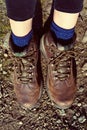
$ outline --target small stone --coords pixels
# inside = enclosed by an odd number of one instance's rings
[[[12,110],[12,107],[9,107],[9,110]]]
[[[82,104],[80,103],[78,103],[79,108]]]
[[[8,56],[5,52],[4,57],[6,57],[7,59]]]
[[[47,123],[44,123],[44,127],[48,126],[47,125]]]
[[[87,71],[85,71],[84,73],[83,71],[83,76],[87,76]]]
[[[3,75],[6,75],[8,73],[5,71],[3,71]]]
[[[83,71],[87,71],[87,64],[86,62],[82,68]]]
[[[80,123],[84,123],[86,120],[85,116],[82,116],[78,118],[78,120]]]
[[[40,115],[40,118],[44,118],[44,114],[42,112]]]
[[[72,118],[76,120],[78,118],[76,116],[72,116],[74,117]]]
[[[82,93],[84,90],[84,88],[80,88],[79,91],[80,92]]]
[[[65,116],[66,114],[64,110],[62,109],[63,110],[59,110],[61,116]]]
[[[61,122],[61,120],[57,120],[57,123],[60,124]]]
[[[17,124],[22,125],[24,123],[21,121]]]
[[[34,108],[33,111],[36,111],[36,108]]]
[[[87,31],[86,31],[84,36],[82,40],[83,43],[86,43],[87,41]]]
[[[0,100],[2,97],[2,93],[0,91]]]
[[[80,116],[80,112],[79,112],[75,114],[77,115],[75,116],[79,117]]]
[[[2,64],[0,64],[0,68],[2,68]]]

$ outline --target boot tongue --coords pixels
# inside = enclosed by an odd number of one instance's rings
[[[22,52],[14,52],[14,54],[13,52],[14,56],[18,57],[22,57],[26,56],[27,51],[25,50]]]
[[[67,40],[64,40],[56,37],[55,33],[52,31],[51,30],[51,34],[53,38],[55,44],[58,48],[59,50],[64,51],[65,50],[66,51],[72,49],[74,46],[76,38],[76,34],[74,33],[73,37]]]
[[[68,39],[67,40],[58,38],[56,41],[56,44],[59,50],[64,51],[65,50],[66,51],[72,49],[74,46],[75,42],[74,35],[72,38]]]
[[[67,45],[62,45],[61,43],[57,42],[57,44],[56,44],[58,48],[58,50],[62,51],[66,50],[65,51],[72,49],[74,47],[74,43],[71,43]]]
[[[17,57],[23,57],[27,54],[28,48],[28,46],[25,46],[21,48],[16,46],[12,46],[14,45],[12,43],[10,46],[12,50],[14,56],[15,55]]]

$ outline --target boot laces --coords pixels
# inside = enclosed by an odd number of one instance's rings
[[[53,68],[54,79],[57,80],[57,79],[64,80],[68,77],[69,77],[71,69],[71,62],[72,58],[76,57],[74,56],[75,52],[76,51],[72,51],[74,50],[72,49],[65,51],[66,50],[62,51],[58,50],[57,46],[56,48],[55,45],[51,44],[50,45],[50,49],[52,56],[50,59],[49,63]]]
[[[35,78],[35,73],[36,69],[35,71],[36,61],[36,57],[35,56],[38,50],[34,50],[34,49],[32,46],[29,50],[29,52],[27,52],[27,55],[23,57],[17,57],[13,55],[11,51],[10,50],[10,54],[9,54],[14,64],[14,72],[18,80],[21,80],[19,81],[23,83],[21,84],[25,84],[34,82]]]

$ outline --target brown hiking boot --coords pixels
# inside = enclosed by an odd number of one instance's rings
[[[8,52],[8,54],[12,60],[12,61],[14,65],[14,73],[12,74],[13,76],[13,81],[12,81],[14,86],[14,90],[15,92],[19,103],[23,106],[30,109],[34,107],[39,99],[41,94],[40,82],[41,82],[39,75],[40,69],[40,67],[38,72],[38,70],[39,64],[38,66],[39,62],[38,64],[39,60],[38,59],[39,53],[39,49],[38,51],[37,44],[38,44],[36,40],[33,38],[30,43],[28,47],[22,52],[18,53],[16,52],[15,54],[13,51],[10,42],[11,44],[11,38],[10,34],[7,34],[6,39],[5,37],[4,47]]]
[[[69,107],[73,102],[74,97],[76,92],[76,69],[74,57],[73,47],[75,42],[76,36],[75,34],[73,38],[72,39],[72,44],[71,44],[64,46],[62,46],[59,42],[55,43],[54,37],[52,33],[53,32],[49,32],[43,36],[41,40],[41,44],[40,47],[42,58],[45,58],[45,64],[46,62],[48,66],[47,73],[47,89],[50,99],[56,104],[58,108],[65,109]]]

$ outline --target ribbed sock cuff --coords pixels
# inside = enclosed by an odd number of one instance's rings
[[[22,47],[28,45],[30,40],[31,40],[31,39],[33,35],[32,29],[28,34],[22,37],[16,36],[17,35],[13,34],[13,32],[12,32],[11,36],[12,34],[12,39],[15,45],[19,47]]]
[[[64,40],[67,40],[73,37],[75,30],[74,32],[74,28],[70,29],[65,29],[60,27],[53,22],[51,24],[51,30],[55,33],[56,37]]]

